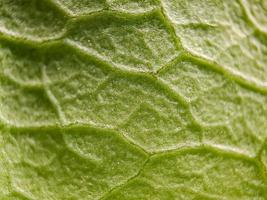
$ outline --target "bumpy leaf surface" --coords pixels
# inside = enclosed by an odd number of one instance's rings
[[[267,14],[267,0],[259,0],[76,0],[0,0],[0,199],[9,200],[157,200],[223,199],[267,200]]]

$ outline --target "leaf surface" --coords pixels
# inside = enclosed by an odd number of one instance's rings
[[[158,199],[249,199],[262,200],[267,199],[267,139],[267,1],[197,0],[193,1],[175,0],[40,0],[1,0],[0,5],[0,199],[10,200],[111,199],[143,200]]]

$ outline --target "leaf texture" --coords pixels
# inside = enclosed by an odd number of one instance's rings
[[[0,199],[7,200],[130,200],[208,199],[229,200],[233,199],[262,200],[267,199],[267,38],[267,0],[196,0],[192,1],[178,0],[0,0]]]

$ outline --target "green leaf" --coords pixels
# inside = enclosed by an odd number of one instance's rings
[[[263,0],[197,0],[191,1],[177,0],[0,0],[0,200],[93,200],[97,199],[124,200],[214,199],[223,200],[246,199],[267,200],[267,39],[267,2]]]

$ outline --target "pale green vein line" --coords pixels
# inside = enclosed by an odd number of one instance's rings
[[[106,1],[102,8],[96,9],[92,11],[88,12],[74,13],[76,12],[74,12],[62,3],[57,0],[47,0],[49,3],[53,5],[59,10],[66,16],[69,18],[73,19],[77,19],[79,20],[81,18],[88,17],[101,14],[105,12],[121,15],[123,15],[126,17],[128,16],[126,15],[137,16],[150,13],[153,12],[158,9],[156,6],[152,6],[151,8],[144,11],[135,12],[131,12],[124,9],[112,9],[112,8]]]
[[[178,23],[176,21],[175,26],[184,27],[193,27],[195,26],[205,28],[218,28],[229,29],[233,31],[233,33],[234,33],[241,38],[246,36],[246,33],[243,32],[235,27],[234,27],[230,24],[217,22],[213,24],[214,23],[204,22],[194,22]],[[220,47],[219,45],[218,47]]]
[[[62,14],[67,17],[70,18],[74,16],[74,13],[61,3],[57,0],[45,0],[48,2],[53,6],[59,10],[59,12],[60,10]]]
[[[66,34],[66,30],[62,30],[62,32],[57,34],[54,34],[54,36],[48,37],[41,37],[41,38],[30,36],[22,36],[17,33],[13,31],[11,31],[7,29],[0,26],[0,38],[17,41],[17,40],[22,42],[25,43],[36,44],[34,45],[40,44],[54,42],[54,41],[62,39],[65,35]]]
[[[266,138],[262,144],[260,148],[255,157],[255,158],[258,163],[262,176],[266,182],[267,184],[267,167],[266,162],[265,164],[262,158],[262,155],[267,148],[267,136]]]
[[[84,18],[89,18],[102,15],[103,14],[110,14],[118,16],[125,18],[132,18],[146,16],[156,12],[160,9],[156,8],[153,8],[149,10],[141,12],[129,12],[121,10],[117,10],[108,8],[103,8],[105,9],[101,9],[94,11],[93,11],[89,13],[80,14],[76,14],[69,10],[69,14],[70,20],[74,21],[78,21]]]
[[[66,143],[66,138],[64,137],[65,135],[63,134],[63,138],[66,149],[73,154],[74,154],[80,158],[84,160],[86,160],[96,165],[97,165],[101,164],[98,159],[94,158],[90,156],[87,156],[76,150],[74,150],[74,148],[69,145],[67,141]]]
[[[125,181],[121,184],[118,185],[114,187],[101,197],[97,200],[106,200],[104,199],[108,198],[108,196],[114,192],[119,190],[121,189],[128,184],[133,180],[138,177],[140,176],[140,175],[143,171],[147,163],[149,162],[150,158],[149,156],[144,162],[142,166],[141,166],[139,171],[133,176],[129,178],[129,179]]]
[[[41,38],[23,37],[16,35],[9,34],[1,31],[1,26],[0,28],[0,39],[8,41],[12,41],[14,43],[21,43],[26,45],[42,47],[42,45],[50,45],[62,40],[65,36],[67,32],[65,31],[61,34],[55,35],[55,37],[51,37]]]
[[[134,146],[142,151],[147,155],[148,155],[152,154],[147,150],[146,149],[146,148],[138,144],[132,139],[127,136],[125,136],[127,135],[120,132],[121,131],[115,130],[118,131],[120,133],[121,137],[123,137],[125,140],[126,141],[133,146]]]
[[[45,92],[46,92],[46,94],[52,105],[55,109],[58,115],[60,121],[63,125],[66,124],[66,119],[64,114],[61,108],[60,104],[50,89],[47,83],[49,82],[48,75],[47,77],[46,71],[46,67],[45,64],[42,68],[42,80]]]
[[[247,2],[243,0],[238,0],[238,2],[243,10],[246,16],[249,21],[258,31],[267,36],[267,28],[263,26],[260,25],[254,18],[249,10],[248,6],[248,2]]]
[[[1,76],[6,79],[10,81],[16,85],[24,88],[35,89],[39,89],[43,88],[43,84],[36,81],[26,82],[19,80],[10,74],[4,74],[0,73],[0,77]]]
[[[10,126],[11,125],[10,121],[3,116],[1,112],[0,119],[0,129],[2,125],[3,127],[3,125],[6,126]],[[0,108],[2,111],[1,105],[0,103]]]
[[[45,1],[47,3],[54,9],[59,13],[66,18],[69,18],[69,14],[63,5],[64,4],[62,4],[56,0],[42,0]]]
[[[16,185],[15,187],[13,183],[12,185],[14,192],[14,194],[17,196],[19,196],[28,200],[37,200],[37,199],[30,195],[26,194],[26,192],[21,189],[17,188]]]
[[[255,161],[255,157],[252,155],[248,154],[241,150],[237,148],[233,148],[226,146],[210,144],[206,143],[201,143],[203,144],[190,145],[178,147],[179,148],[164,151],[158,152],[152,155],[152,157],[156,156],[165,155],[171,154],[183,151],[186,151],[202,149],[206,149],[215,153],[220,154],[220,153],[236,157],[241,158],[246,160]]]
[[[179,55],[175,57],[159,68],[157,70],[155,73],[157,75],[159,75],[163,72],[168,68],[171,66],[172,66],[179,60],[181,56],[180,57]]]
[[[201,143],[201,141],[197,142],[193,142],[188,144],[184,144],[183,146],[183,144],[177,145],[174,147],[166,148],[162,150],[154,150],[150,152],[151,155],[155,155],[167,153],[169,152],[169,153],[177,151],[184,149],[198,147],[204,144]]]
[[[169,18],[165,11],[165,6],[163,2],[161,0],[160,2],[160,12],[162,15],[165,22],[168,26],[171,32],[172,37],[175,38],[176,44],[179,47],[183,50],[184,49],[181,42],[180,37],[177,36],[174,25],[170,19]]]

